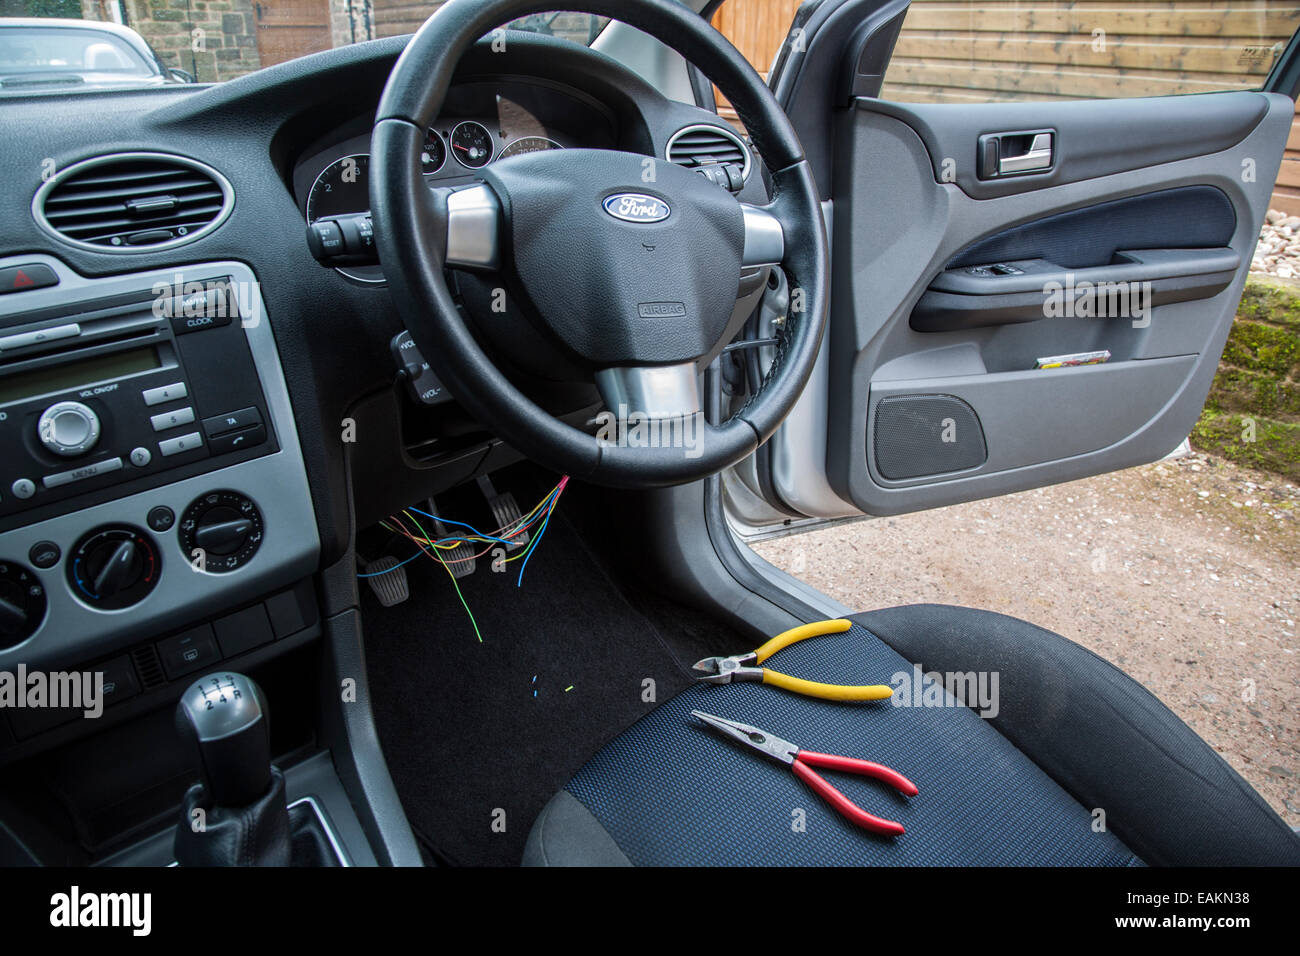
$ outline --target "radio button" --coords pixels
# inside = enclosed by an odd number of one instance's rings
[[[193,407],[186,407],[169,412],[165,412],[152,416],[150,420],[153,430],[157,432],[193,423],[195,419],[195,412]]]
[[[0,337],[0,351],[8,351],[47,342],[80,335],[81,331],[79,324],[66,324],[64,325]]]
[[[44,476],[43,483],[46,488],[55,488],[93,477],[123,469],[123,462],[120,456],[93,463],[80,468]]]
[[[99,438],[100,430],[99,418],[92,409],[79,402],[60,402],[48,407],[41,416],[38,423],[38,437],[46,448],[61,456],[76,456],[88,451]]]
[[[138,467],[145,467],[151,462],[152,456],[151,452],[145,447],[136,447],[130,454],[129,458],[132,464]]]
[[[164,386],[144,390],[142,394],[146,406],[153,406],[189,397],[185,382],[180,382]]]
[[[201,435],[197,431],[177,437],[164,440],[159,443],[159,450],[163,456],[167,457],[199,449],[203,444]]]
[[[249,407],[221,415],[216,416],[203,420],[203,427],[209,438],[228,432],[245,428],[254,425],[261,424],[261,416],[257,407]]]
[[[237,451],[264,443],[267,437],[267,433],[264,425],[258,424],[237,431],[227,432],[209,439],[209,446],[212,454],[217,455]]]
[[[14,496],[20,499],[29,499],[35,494],[36,488],[34,482],[26,478],[22,478],[13,482],[11,489]]]

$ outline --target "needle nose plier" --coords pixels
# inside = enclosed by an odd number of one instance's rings
[[[892,687],[885,685],[846,686],[812,681],[794,677],[759,666],[776,653],[793,644],[812,637],[845,632],[852,627],[852,622],[843,618],[806,624],[786,631],[774,637],[756,650],[744,655],[705,658],[695,663],[692,668],[705,674],[696,680],[714,684],[725,684],[733,681],[758,681],[801,695],[823,699],[841,701],[865,701],[885,699],[892,695]]]
[[[901,823],[878,817],[860,808],[811,768],[817,767],[851,773],[880,780],[907,796],[916,796],[919,791],[915,784],[893,769],[866,760],[803,750],[796,745],[752,726],[695,710],[691,714],[722,735],[740,742],[791,767],[793,773],[851,822],[871,832],[887,836],[901,836],[905,831]]]

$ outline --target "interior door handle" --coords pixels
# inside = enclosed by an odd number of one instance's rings
[[[1029,148],[1026,152],[1009,156],[999,150],[998,171],[1000,175],[1044,169],[1048,168],[1052,165],[1053,157],[1052,134],[1044,132],[1034,135]],[[1004,146],[1008,145],[1005,139],[1000,145]]]
[[[991,179],[1050,170],[1055,164],[1055,132],[1051,130],[1030,130],[980,135],[978,145],[979,175],[981,179]]]

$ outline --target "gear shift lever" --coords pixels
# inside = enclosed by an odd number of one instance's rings
[[[255,681],[235,672],[219,671],[201,678],[185,690],[177,707],[176,722],[179,733],[195,745],[203,779],[184,795],[174,847],[177,861],[183,866],[282,866],[291,863],[291,827],[283,775],[271,765],[268,719],[265,698]]]
[[[176,714],[177,732],[194,742],[198,752],[204,785],[212,802],[221,807],[241,807],[251,804],[266,793],[271,783],[271,763],[268,716],[264,696],[255,682],[240,673],[219,672],[207,676],[189,687],[181,697]]]

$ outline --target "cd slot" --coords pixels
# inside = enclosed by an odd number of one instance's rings
[[[99,327],[88,330],[83,327],[76,331],[77,326],[53,326],[37,331],[46,333],[50,337],[25,344],[19,342],[19,350],[5,349],[0,338],[0,374],[27,369],[34,364],[39,366],[71,360],[94,350],[157,341],[160,337],[160,329],[155,321],[121,324],[107,328]],[[8,338],[18,339],[16,334]]]

